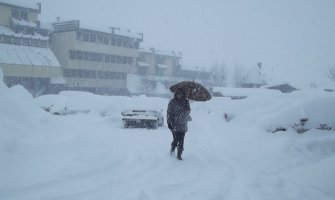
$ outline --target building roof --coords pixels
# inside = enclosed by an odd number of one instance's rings
[[[120,29],[122,28],[109,27],[105,27],[93,26],[85,24],[84,24],[78,20],[69,20],[65,21],[60,21],[53,23],[53,24],[55,31],[66,31],[79,29],[83,29],[100,32],[109,34],[113,34],[121,36],[133,38],[142,40],[143,38],[142,34],[140,33],[136,33],[129,31],[131,30]]]
[[[297,87],[291,83],[287,82],[275,82],[277,83],[273,83],[262,86],[262,88],[269,88],[281,86],[285,86],[286,85],[296,89],[300,88],[298,87]]]
[[[48,48],[42,48],[27,46],[17,45],[13,45],[0,43],[0,63],[3,64],[15,64],[20,65],[39,66],[60,67],[60,65],[56,57],[52,51]]]
[[[16,6],[18,7],[31,9],[39,11],[39,4],[35,3],[31,3],[23,0],[0,0],[0,4],[4,4]]]
[[[142,48],[141,47],[140,52],[145,53],[160,55],[168,56],[172,57],[176,57],[181,58],[182,56],[183,55],[179,52],[171,51],[158,50],[154,48]]]

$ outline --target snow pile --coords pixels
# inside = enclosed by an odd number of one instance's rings
[[[312,200],[317,199],[332,200],[335,196],[335,130],[325,131],[313,128],[301,135],[295,133],[293,129],[288,129],[286,134],[275,134],[265,131],[268,126],[290,122],[301,117],[308,117],[313,125],[329,119],[330,124],[334,118],[334,94],[317,91],[308,91],[285,94],[254,95],[242,100],[232,100],[228,98],[214,98],[207,102],[191,102],[191,110],[192,120],[189,124],[189,131],[186,135],[185,142],[184,161],[178,161],[168,153],[172,137],[166,126],[155,130],[134,128],[128,129],[122,128],[121,111],[135,109],[146,109],[162,111],[164,116],[169,99],[165,98],[101,96],[83,92],[63,92],[58,95],[46,95],[34,99],[21,87],[8,88],[0,82],[0,181],[0,199],[88,199],[190,199],[194,200],[215,199],[271,199],[276,200],[301,199]],[[75,115],[56,116],[42,110],[39,106],[51,106],[55,108],[64,108],[90,110],[87,114],[80,113]],[[225,112],[234,117],[227,122],[224,117]]]

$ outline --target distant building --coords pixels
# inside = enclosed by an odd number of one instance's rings
[[[181,68],[180,63],[181,57],[182,59],[181,53],[177,53],[174,51],[169,51],[171,52],[166,51],[158,50],[154,48],[141,48],[140,50],[139,57],[137,61],[137,69],[136,73],[140,74],[141,75],[158,75],[169,76],[176,75],[176,74],[180,69]]]
[[[266,84],[265,78],[265,74],[262,71],[262,63],[258,63],[257,66],[250,68],[245,77],[241,85],[241,87],[246,88],[258,88]]]
[[[72,21],[59,21],[53,24],[54,29],[51,38],[51,47],[61,64],[64,78],[66,79],[66,85],[64,89],[69,90],[76,90],[87,91],[99,94],[110,94],[123,95],[128,93],[127,88],[127,73],[136,73],[136,61],[139,56],[139,48],[140,44],[143,40],[143,34],[137,33],[133,33],[128,30],[121,30],[118,28],[113,27],[99,28],[82,25],[78,19]]]
[[[62,76],[59,62],[49,47],[49,37],[39,34],[40,23],[38,20],[38,16],[41,12],[41,4],[36,4],[24,3],[14,0],[0,0],[0,67],[4,74],[4,81],[6,85],[10,87],[18,84],[22,85],[27,89],[35,96],[47,93],[52,92],[54,86],[65,83],[61,76]]]
[[[171,85],[184,80],[194,80],[206,84],[210,79],[212,73],[201,70],[198,70],[194,68],[185,69],[185,67],[181,65],[182,54],[174,51],[166,51],[160,50],[153,48],[141,48],[136,64],[137,64],[135,74],[128,74],[128,89],[131,94],[145,94],[149,96],[171,96],[171,93],[169,89]]]
[[[181,53],[178,53],[174,51],[164,51],[153,48],[141,48],[136,64],[136,70],[134,74],[128,74],[128,89],[131,94],[145,94],[149,96],[166,96],[170,94],[169,89],[170,85],[171,85],[179,80],[176,76],[180,70],[181,67],[180,62],[182,57]]]
[[[189,67],[183,66],[180,70],[177,75],[178,76],[185,80],[192,80],[196,81],[201,82],[204,84],[210,84],[211,76],[212,76],[211,72],[204,70],[200,70],[199,68],[195,67]]]

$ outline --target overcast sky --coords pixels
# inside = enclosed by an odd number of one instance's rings
[[[236,63],[250,67],[261,61],[269,79],[273,81],[290,81],[307,83],[327,81],[326,72],[329,67],[335,65],[335,0],[217,0],[71,0],[39,0],[42,4],[42,12],[39,20],[46,22],[54,22],[57,16],[64,20],[71,19],[80,19],[83,23],[95,26],[116,26],[144,33],[143,47],[153,47],[163,50],[173,50],[183,52],[183,64],[189,66],[209,67],[216,62],[220,63],[225,62],[229,69]],[[32,2],[36,0],[27,0]]]

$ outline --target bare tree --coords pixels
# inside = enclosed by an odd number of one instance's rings
[[[335,81],[335,64],[334,66],[329,68],[329,72],[328,76],[331,80]]]
[[[241,87],[244,82],[245,82],[247,78],[247,74],[245,65],[242,65],[238,63],[235,63],[233,70],[232,79],[233,83],[235,86],[236,87]]]
[[[212,65],[211,69],[212,79],[215,85],[220,87],[225,86],[226,86],[227,77],[228,71],[225,63],[223,62],[220,64],[216,63]]]

